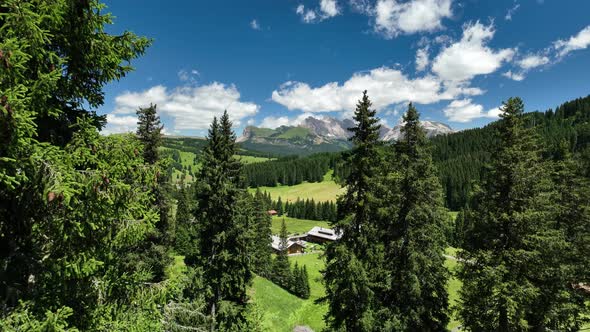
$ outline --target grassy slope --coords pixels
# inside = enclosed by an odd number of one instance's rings
[[[294,326],[303,325],[311,327],[315,331],[320,331],[325,327],[323,316],[326,312],[327,308],[325,304],[320,305],[313,303],[316,299],[324,295],[324,290],[320,280],[321,276],[319,270],[323,267],[323,263],[318,253],[298,256],[291,256],[290,258],[292,265],[296,260],[299,265],[306,265],[310,278],[311,295],[309,299],[305,300],[299,298],[291,294],[267,280],[258,276],[254,280],[251,293],[253,301],[257,303],[264,313],[264,319],[266,327],[271,331],[292,331]]]
[[[260,157],[241,155],[237,155],[236,157],[241,160],[242,163],[245,164],[258,163],[268,161],[273,159],[270,158]]]
[[[315,331],[321,331],[325,326],[323,319],[328,307],[324,304],[320,305],[314,303],[314,300],[324,295],[324,288],[321,282],[321,276],[320,271],[323,267],[323,260],[318,253],[295,256],[289,258],[292,264],[296,261],[300,266],[306,264],[310,278],[311,296],[309,300],[302,300],[280,288],[264,278],[256,277],[253,284],[253,299],[260,307],[265,314],[264,318],[266,326],[272,331],[292,331],[293,327],[297,325],[306,325],[310,327]],[[454,306],[458,299],[458,291],[461,286],[460,281],[453,277],[449,280],[449,289],[450,307]],[[457,262],[451,259],[447,259],[445,265],[449,268],[451,272],[455,269]],[[453,315],[448,327],[450,329],[456,328],[460,324]],[[451,254],[455,252],[454,248],[449,248],[446,254]]]
[[[330,227],[329,223],[325,221],[320,221],[300,219],[293,218],[287,217],[280,217],[276,216],[272,218],[272,224],[271,228],[272,230],[272,234],[279,234],[283,218],[284,218],[286,224],[287,230],[289,234],[301,234],[307,232],[315,226],[318,226],[326,228]]]
[[[289,139],[298,137],[303,138],[307,137],[310,134],[309,129],[300,127],[293,127],[295,128],[291,128],[277,136],[277,138]]]
[[[336,201],[337,196],[344,192],[344,189],[334,182],[331,178],[332,170],[324,176],[324,181],[317,183],[311,183],[305,182],[301,184],[290,186],[264,187],[259,187],[262,192],[267,191],[271,196],[274,201],[281,197],[283,202],[292,201],[296,201],[297,198],[304,199],[314,199],[316,202],[321,201]],[[253,193],[257,190],[251,187],[250,191]]]

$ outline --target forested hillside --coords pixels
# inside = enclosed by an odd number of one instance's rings
[[[480,181],[483,173],[485,164],[489,162],[492,148],[496,143],[494,136],[498,126],[498,122],[494,122],[482,128],[470,129],[451,134],[438,136],[431,138],[433,149],[433,159],[438,169],[446,196],[446,206],[453,210],[457,210],[464,206],[467,201],[468,194],[472,188],[473,181]],[[563,141],[567,142],[569,150],[577,154],[584,153],[590,142],[590,96],[566,102],[555,109],[544,112],[530,112],[523,115],[526,127],[534,128],[541,138],[544,157],[548,158],[557,153]]]

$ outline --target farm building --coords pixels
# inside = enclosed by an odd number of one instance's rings
[[[287,250],[288,254],[292,254],[303,253],[305,250],[306,244],[302,241],[298,240],[288,239],[287,244]],[[280,237],[272,235],[272,246],[273,250],[277,253],[280,252],[280,241],[281,241]]]
[[[320,226],[314,226],[307,234],[306,241],[316,243],[320,243],[320,244],[337,240],[341,238],[341,233],[336,233],[333,229],[318,227]]]
[[[268,214],[272,216],[274,216],[278,215],[278,212],[275,210],[271,210],[267,211]]]

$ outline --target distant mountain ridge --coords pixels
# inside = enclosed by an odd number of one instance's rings
[[[346,119],[342,120],[330,117],[317,118],[309,116],[299,126],[282,126],[275,129],[265,128],[261,128],[252,126],[246,127],[242,135],[237,141],[242,142],[252,141],[259,143],[267,143],[282,139],[297,139],[306,141],[317,144],[331,142],[339,140],[348,140],[353,134],[347,129],[354,126],[354,122],[350,119]],[[420,121],[428,137],[455,132],[452,128],[446,124],[434,121]],[[380,132],[380,139],[387,141],[396,140],[401,137],[401,129],[404,124],[400,123],[392,128],[382,124]]]

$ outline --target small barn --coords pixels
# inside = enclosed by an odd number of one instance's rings
[[[314,226],[307,234],[306,239],[309,242],[322,244],[325,243],[335,241],[341,238],[342,233],[337,233],[334,229],[324,228],[318,226]]]
[[[304,242],[300,240],[288,239],[287,242],[287,252],[289,255],[294,254],[304,253],[305,251],[306,246]],[[279,253],[281,248],[280,247],[281,238],[277,236],[272,236],[272,246],[273,250],[275,253]]]
[[[274,216],[278,215],[278,212],[275,210],[268,210],[267,213],[272,216]]]

